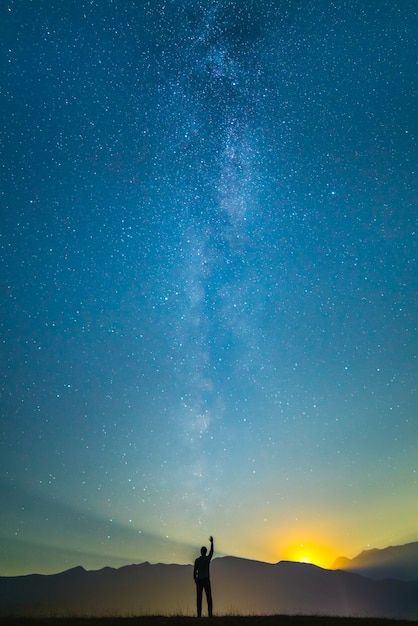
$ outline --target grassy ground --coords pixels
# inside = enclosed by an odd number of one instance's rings
[[[317,616],[216,616],[209,621],[215,622],[216,626],[410,626],[417,623],[412,621],[363,618],[344,618]],[[198,621],[196,617],[180,616],[141,616],[125,618],[112,617],[100,618],[66,618],[52,617],[42,618],[20,617],[6,617],[0,618],[0,626],[193,626]],[[208,618],[203,617],[204,622]]]

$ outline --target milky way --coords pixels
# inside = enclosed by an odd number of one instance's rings
[[[417,352],[416,73],[418,13],[414,1],[386,1],[254,0],[228,1],[156,0],[152,2],[82,1],[73,5],[41,0],[35,4],[12,0],[0,9],[3,86],[1,98],[2,178],[2,307],[0,321],[2,338],[0,460],[2,574],[56,571],[79,564],[90,568],[144,561],[191,562],[204,539],[215,534],[218,552],[272,561],[303,557],[329,567],[337,555],[353,556],[365,548],[417,540]]]

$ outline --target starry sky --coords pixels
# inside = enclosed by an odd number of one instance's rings
[[[308,561],[330,568],[337,555],[353,557],[364,549],[418,541],[418,439],[417,98],[418,6],[413,0],[6,0],[0,5],[1,260],[0,575],[58,572],[80,564],[88,569],[142,562],[191,563],[212,533],[217,556],[228,554],[273,562],[284,559]]]

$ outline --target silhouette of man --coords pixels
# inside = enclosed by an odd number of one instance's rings
[[[208,616],[212,618],[212,611],[213,607],[209,569],[214,550],[213,536],[209,537],[211,547],[208,555],[207,552],[207,547],[201,547],[201,556],[196,559],[194,564],[193,577],[196,583],[197,601],[197,613],[198,617],[201,617],[202,609],[202,601],[203,589],[205,590],[208,608]]]

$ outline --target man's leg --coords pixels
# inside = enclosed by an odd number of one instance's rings
[[[208,581],[205,581],[205,589],[207,601],[208,609],[208,616],[212,618],[213,606],[210,580],[206,580]]]
[[[196,581],[197,602],[197,616],[201,618],[202,604],[202,600],[203,586],[201,581]]]

